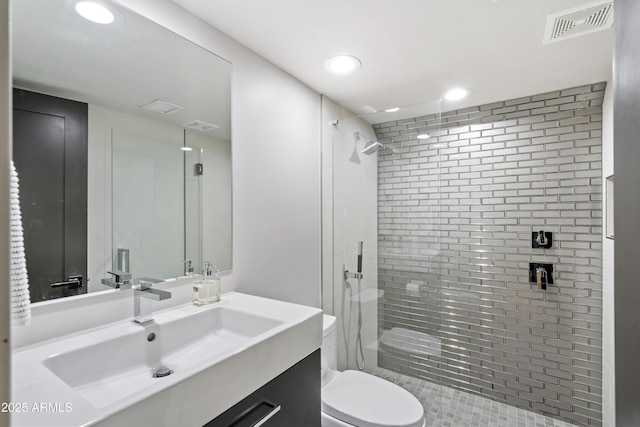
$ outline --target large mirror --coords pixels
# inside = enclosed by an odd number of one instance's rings
[[[32,302],[109,289],[116,281],[109,272],[120,270],[136,276],[164,280],[188,274],[184,260],[190,260],[195,274],[200,272],[203,261],[212,261],[222,271],[231,270],[231,170],[230,63],[137,14],[111,2],[99,1],[113,15],[112,23],[95,23],[77,13],[78,0],[14,0],[11,5],[14,93],[14,127],[13,158],[19,177],[24,240]]]

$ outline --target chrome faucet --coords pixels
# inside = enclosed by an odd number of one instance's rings
[[[152,288],[152,282],[138,279],[135,279],[132,287],[134,294],[134,318],[133,322],[138,324],[143,325],[153,322],[152,313],[152,300],[159,301],[171,298],[171,292]]]
[[[101,284],[109,286],[118,289],[126,286],[124,285],[129,285],[132,277],[130,273],[117,270],[106,272],[113,276],[109,278],[105,278],[101,279]]]

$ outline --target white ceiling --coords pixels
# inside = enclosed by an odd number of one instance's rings
[[[259,54],[319,92],[360,114],[439,99],[445,90],[453,86],[472,88],[472,97],[456,103],[442,103],[444,111],[535,94],[610,79],[612,59],[612,29],[546,45],[542,44],[547,14],[593,2],[587,0],[172,0]],[[362,61],[362,67],[356,74],[345,77],[330,75],[323,68],[324,60],[339,54],[354,55]]]

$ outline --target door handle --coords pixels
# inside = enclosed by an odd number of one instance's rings
[[[68,281],[63,282],[51,283],[50,286],[52,288],[66,287],[71,288],[75,288],[83,286],[83,276],[81,275],[76,275],[74,276],[69,276]]]
[[[281,406],[279,404],[278,406],[274,408],[267,414],[263,417],[256,423],[252,426],[255,427],[259,427],[266,423],[267,421],[275,415],[281,410]]]
[[[282,409],[281,406],[267,400],[263,400],[245,410],[227,425],[230,427],[259,427],[264,425]]]

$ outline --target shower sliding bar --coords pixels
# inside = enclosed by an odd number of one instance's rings
[[[362,271],[363,249],[363,241],[359,241],[358,244],[357,272],[351,272],[345,269],[344,276],[345,280],[352,278],[355,279],[362,279],[363,277]]]

